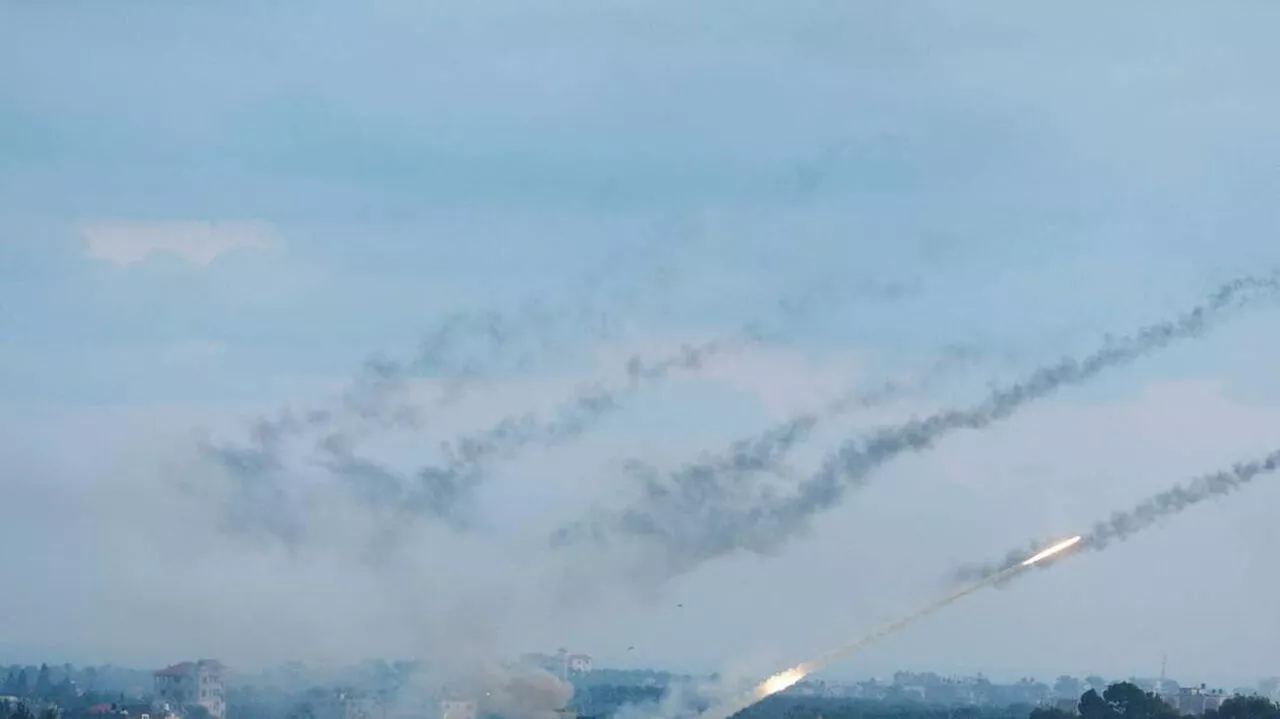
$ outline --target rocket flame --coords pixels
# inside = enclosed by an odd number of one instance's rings
[[[1057,555],[1082,541],[1083,535],[1075,535],[1052,545],[1021,562],[966,586],[951,594],[907,616],[892,622],[857,641],[845,645],[820,657],[775,674],[754,686],[751,692],[737,700],[710,708],[701,715],[698,719],[728,719],[758,702],[793,686],[811,674],[860,650],[874,641],[894,633],[975,592],[1005,580],[1050,557]]]
[[[1024,567],[1028,567],[1041,561],[1057,554],[1082,541],[1083,536],[1076,535],[1067,539],[1061,541],[1043,550],[1023,561],[1017,566]]]
[[[754,693],[759,700],[787,689],[804,679],[809,672],[800,666],[773,675],[756,686]]]

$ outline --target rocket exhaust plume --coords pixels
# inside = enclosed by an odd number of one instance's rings
[[[707,471],[687,476],[677,472],[661,480],[648,478],[632,505],[587,523],[588,531],[567,528],[606,541],[612,536],[633,537],[650,545],[672,575],[686,572],[708,561],[742,550],[764,553],[775,549],[807,530],[812,517],[839,504],[849,490],[863,486],[876,469],[900,456],[930,450],[937,441],[960,430],[980,430],[1013,416],[1018,410],[1061,389],[1086,382],[1109,369],[1128,364],[1179,341],[1200,336],[1229,309],[1280,289],[1280,273],[1241,277],[1219,286],[1204,302],[1172,320],[1149,325],[1121,338],[1108,337],[1101,348],[1082,358],[1067,358],[1037,370],[1020,382],[994,390],[984,400],[968,408],[952,409],[873,432],[868,438],[849,440],[828,456],[815,474],[798,483],[790,494],[778,495],[742,483],[735,472]],[[804,424],[781,427],[787,438],[792,430],[804,434]]]
[[[874,642],[898,631],[984,588],[1008,579],[1052,557],[1056,557],[1083,541],[1084,536],[1076,535],[1055,543],[1044,549],[993,575],[972,583],[904,617],[894,621],[859,639],[820,656],[773,675],[756,685],[748,694],[737,701],[721,707],[713,707],[701,715],[701,719],[727,719],[766,698],[789,688],[810,675],[859,651]]]
[[[1115,512],[1107,519],[1096,523],[1091,531],[1080,540],[1080,551],[1102,551],[1113,541],[1122,541],[1134,534],[1156,525],[1160,520],[1177,514],[1204,501],[1220,497],[1239,489],[1258,477],[1271,474],[1280,466],[1280,449],[1257,459],[1238,463],[1228,469],[1198,477],[1185,483],[1176,485],[1142,501],[1128,510]],[[952,578],[961,581],[985,580],[1001,574],[1016,563],[1019,550],[1013,550],[1002,560],[982,565],[968,565],[956,571]]]

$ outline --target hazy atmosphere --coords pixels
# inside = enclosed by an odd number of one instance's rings
[[[0,2],[0,662],[107,662],[154,668],[199,655],[247,670],[293,659],[319,665],[376,657],[487,658],[563,646],[591,653],[598,665],[765,675],[854,638],[1045,542],[1081,533],[1087,551],[965,600],[829,669],[830,676],[880,676],[901,668],[1005,677],[1159,674],[1235,686],[1280,672],[1276,450],[1280,450],[1280,180],[1279,5],[1259,2],[1114,4],[742,2],[127,2]]]

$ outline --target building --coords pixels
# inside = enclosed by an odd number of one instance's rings
[[[593,666],[592,657],[587,654],[572,654],[567,657],[568,667],[569,674],[579,674],[591,672]]]
[[[593,661],[590,655],[582,653],[571,654],[561,647],[555,654],[533,653],[527,653],[521,656],[519,664],[528,667],[541,669],[564,680],[572,674],[578,674],[590,672],[593,666]]]
[[[387,719],[387,709],[385,705],[373,697],[358,695],[344,691],[336,691],[321,700],[314,703],[313,708],[316,719]]]
[[[169,710],[188,715],[198,706],[209,713],[210,719],[226,719],[226,711],[224,678],[226,673],[225,667],[215,660],[202,659],[195,662],[184,662],[170,666],[155,673],[154,678],[155,703],[158,709],[157,714],[165,714]]]
[[[523,654],[520,658],[519,664],[526,667],[540,669],[563,679],[566,677],[568,668],[567,659],[567,651],[562,648],[556,654],[530,653]]]
[[[1227,697],[1221,690],[1208,690],[1203,684],[1198,687],[1181,688],[1172,703],[1179,712],[1184,715],[1201,715],[1210,710],[1218,710]]]
[[[440,719],[477,719],[478,715],[477,702],[470,700],[446,699],[439,702]]]

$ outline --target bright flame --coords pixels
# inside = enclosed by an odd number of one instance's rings
[[[767,697],[787,689],[804,679],[808,672],[799,667],[795,667],[773,675],[759,684],[754,691],[755,696],[760,699]]]
[[[1043,550],[1020,563],[1020,567],[1027,567],[1037,563],[1047,558],[1057,554],[1082,541],[1083,537],[1080,535],[1076,535],[1067,539],[1061,541]]]

